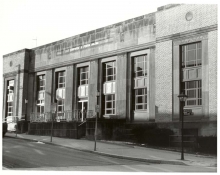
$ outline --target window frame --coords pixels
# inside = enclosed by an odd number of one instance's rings
[[[114,115],[116,111],[114,110],[116,109],[115,104],[115,100],[116,102],[115,98],[115,94],[107,94],[109,95],[105,95],[104,100],[104,106],[105,104],[104,109],[104,115]],[[107,103],[111,103],[112,108],[111,106],[111,108],[107,108]],[[111,96],[112,99],[111,100],[107,100],[108,96]],[[107,111],[111,111],[111,113],[107,113]]]
[[[89,66],[84,66],[86,67],[80,67],[79,70],[79,83],[80,87],[82,85],[88,85],[89,83]],[[86,78],[84,79],[82,79],[82,74],[85,74]],[[85,71],[82,69],[87,69]],[[85,83],[81,83],[84,81],[85,81]]]
[[[57,117],[59,118],[60,117],[64,117],[64,100],[57,100]],[[59,107],[61,107],[61,111],[59,111]],[[61,102],[62,102],[62,104],[58,104]],[[61,115],[60,116],[60,114],[61,114]]]
[[[182,82],[182,89],[184,92],[188,97],[185,102],[184,106],[187,107],[198,106],[202,106],[202,80],[194,80],[190,81],[186,81]],[[189,83],[190,82],[195,82],[196,86],[196,87],[191,88],[187,88],[187,83]],[[194,93],[196,96],[197,97],[189,98],[189,94],[188,91],[192,91],[193,90],[196,92]],[[194,101],[197,103],[190,105],[186,102],[193,101],[191,100],[196,100]]]
[[[182,45],[181,46],[181,53],[180,51],[181,57],[181,68],[183,69],[195,67],[202,66],[202,43],[201,41],[199,42],[189,43]],[[195,54],[195,60],[190,60],[189,62],[189,52],[191,52],[192,51],[196,51],[194,52]],[[194,62],[194,65],[189,66],[186,64],[190,62]],[[190,49],[188,48],[192,45],[195,45],[195,49]],[[198,54],[200,51],[200,59],[197,57],[199,57]],[[198,60],[200,60],[200,63],[198,63]]]
[[[148,68],[147,70],[148,65],[148,61],[147,60],[148,54],[145,54],[143,55],[134,56],[133,59],[133,66],[134,64],[133,69],[133,75],[134,79],[143,77],[147,77],[148,73]],[[144,69],[137,71],[137,64],[141,64],[144,65]],[[138,74],[137,76],[138,72],[143,72],[142,75],[138,76]],[[142,59],[142,60],[139,59],[143,58]]]
[[[134,89],[134,107],[135,111],[146,111],[147,109],[148,102],[147,99],[148,96],[147,91],[147,87],[143,87],[145,88],[140,88]],[[138,103],[138,97],[141,97],[145,99],[147,101],[143,103]],[[139,90],[142,90],[142,94],[137,94]],[[142,109],[138,109],[137,106],[142,106]]]
[[[112,60],[114,61],[104,62],[103,65],[103,69],[104,67],[103,72],[103,82],[116,81],[116,60]],[[107,67],[109,63],[112,63],[113,64],[112,67]],[[111,75],[108,70],[110,70],[111,69],[113,70],[112,73]],[[112,77],[112,79],[108,78],[111,77]]]
[[[45,91],[46,83],[46,75],[44,74],[40,75],[38,75],[37,78],[37,89],[38,93],[40,91]],[[41,85],[41,82],[43,82],[43,85]],[[42,77],[42,79],[39,78]]]
[[[57,86],[58,90],[60,88],[65,88],[66,78],[66,71],[61,71],[57,72]],[[61,78],[63,78],[63,82],[61,82]],[[63,73],[63,75],[60,74]]]
[[[6,112],[7,118],[9,116],[13,116],[13,101],[8,102],[8,98],[6,102],[7,104],[7,108]],[[7,95],[7,99],[9,94],[13,94],[14,95],[15,80],[13,79],[9,80],[8,79],[7,87],[11,86],[13,84],[12,88],[13,86],[13,90],[9,89],[8,88]],[[11,109],[10,113],[9,110],[9,109]]]
[[[39,103],[37,103],[37,114],[39,114],[40,116],[43,115],[45,113],[45,106],[44,105],[45,105],[45,100],[38,100],[39,101]],[[39,113],[38,111],[40,111]],[[38,110],[39,109],[39,110]],[[42,110],[43,109],[43,110]],[[43,112],[42,112],[43,111]]]

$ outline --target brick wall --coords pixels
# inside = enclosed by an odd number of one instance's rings
[[[213,32],[209,32],[208,37],[208,48],[209,66],[209,120],[217,120],[217,40],[218,36],[217,35],[217,31],[211,31]]]
[[[156,120],[156,122],[161,121],[159,122],[165,121],[163,122],[171,121],[172,119],[172,42],[171,40],[169,41],[158,43],[156,44],[155,63],[155,88],[156,86],[155,95]]]
[[[182,5],[172,8],[166,10],[160,11],[156,13],[156,36],[158,37],[162,37],[168,35],[170,35],[187,31],[200,28],[217,24],[217,5],[201,5],[198,4],[194,5]],[[187,21],[185,17],[186,13],[188,12],[191,11],[193,15],[193,19],[191,21]]]
[[[4,75],[6,73],[13,72],[18,70],[18,65],[20,65],[20,69],[24,69],[25,57],[25,52],[18,52],[20,53],[10,55],[3,58],[3,71]],[[10,64],[11,61],[11,66]]]

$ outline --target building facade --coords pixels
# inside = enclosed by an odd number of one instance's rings
[[[3,56],[4,89],[3,106],[3,117],[16,116],[29,122],[29,130],[36,130],[32,126],[36,124],[51,123],[52,113],[56,111],[54,122],[66,124],[76,121],[80,124],[86,123],[85,132],[87,136],[94,134],[94,123],[88,123],[93,120],[99,110],[99,120],[102,125],[98,125],[99,135],[104,137],[118,125],[133,124],[153,123],[159,126],[171,129],[176,133],[180,133],[180,103],[177,95],[184,91],[188,96],[184,108],[185,129],[191,134],[195,133],[201,136],[217,135],[217,5],[168,5],[158,8],[157,12],[141,16],[91,31],[32,49],[24,49]]]

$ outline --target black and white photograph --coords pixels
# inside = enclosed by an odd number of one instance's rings
[[[1,174],[60,173],[93,174],[124,173],[217,173],[217,124],[218,74],[217,69],[219,64],[217,60],[218,48],[218,1],[156,1],[152,2],[144,0],[15,0],[0,0],[0,53],[1,59],[0,66],[0,106],[2,118],[1,157]]]

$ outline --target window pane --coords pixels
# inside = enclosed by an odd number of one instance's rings
[[[41,113],[44,113],[44,106],[41,106]]]
[[[112,95],[106,95],[106,101],[108,101],[113,100]]]
[[[187,93],[188,98],[195,98],[196,96],[196,90],[188,90]]]
[[[59,79],[59,83],[64,83],[65,81],[65,77],[60,77]]]
[[[86,73],[81,73],[81,80],[86,79]]]
[[[142,95],[143,94],[143,90],[145,89],[137,89],[136,91],[136,95]]]
[[[106,114],[113,114],[112,110],[106,110]]]
[[[136,105],[136,109],[143,109],[143,105]]]
[[[188,50],[196,49],[196,44],[189,44],[188,46]]]
[[[140,96],[138,97],[137,98],[137,103],[144,103],[144,97]]]
[[[65,71],[61,72],[59,72],[59,76],[65,76]]]
[[[114,80],[114,76],[110,76],[106,77],[107,81],[111,81]]]
[[[145,70],[144,69],[144,65],[142,61],[141,63],[137,63],[136,67],[137,65],[137,71]]]
[[[107,102],[106,104],[106,108],[112,108],[113,106],[112,107],[112,102]]]
[[[82,80],[81,83],[81,85],[86,84],[88,84],[87,81],[88,80]]]
[[[110,62],[106,63],[106,68],[110,68],[113,67],[113,62]]]
[[[62,111],[62,106],[58,106],[58,111]]]
[[[112,75],[113,75],[113,68],[109,68],[111,69],[107,69],[107,76]]]
[[[190,82],[185,82],[187,83],[186,86],[187,89],[195,88],[196,86],[196,81],[188,81]]]
[[[201,56],[202,58],[201,52],[202,54],[201,45],[201,41],[200,43],[196,43],[183,46],[182,47],[182,65],[183,69],[185,67],[189,67],[201,65]]]

